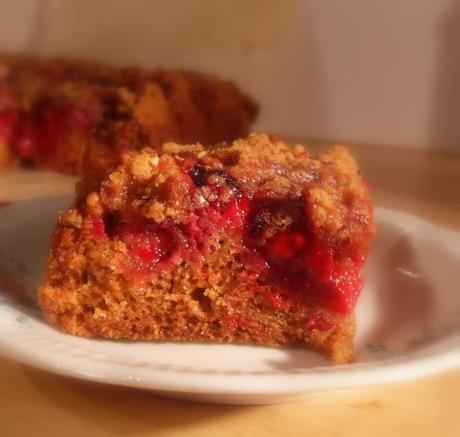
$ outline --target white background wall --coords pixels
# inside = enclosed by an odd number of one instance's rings
[[[460,151],[460,0],[450,0],[140,0],[3,0],[0,21],[0,49],[22,50],[47,55],[67,55],[93,58],[123,65],[128,63],[193,68],[211,71],[234,80],[254,95],[261,104],[262,110],[256,129],[299,137],[413,147],[447,148]]]

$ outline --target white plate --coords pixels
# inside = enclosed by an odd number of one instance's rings
[[[228,345],[126,342],[84,339],[59,333],[45,323],[32,303],[34,287],[39,283],[57,211],[67,206],[69,196],[39,199],[17,203],[0,211],[0,352],[12,358],[43,369],[70,376],[97,381],[154,390],[172,396],[196,400],[223,403],[269,403],[295,399],[319,391],[407,380],[460,366],[460,289],[458,279],[460,264],[460,234],[439,227],[407,214],[385,209],[377,209],[376,216],[379,232],[366,269],[366,285],[357,308],[358,326],[355,363],[341,366],[333,365],[318,355],[302,349],[284,349]],[[12,299],[10,294],[23,295],[18,299]]]

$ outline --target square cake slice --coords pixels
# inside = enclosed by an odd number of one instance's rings
[[[40,304],[47,320],[66,332],[82,336],[142,340],[232,342],[268,345],[305,345],[323,353],[339,364],[351,358],[355,328],[354,308],[363,284],[360,270],[366,258],[374,232],[372,209],[367,190],[354,160],[344,147],[335,147],[313,159],[303,146],[288,146],[279,139],[253,134],[230,145],[221,144],[211,148],[166,143],[159,152],[149,148],[125,154],[121,165],[109,175],[100,178],[89,176],[79,182],[75,204],[60,216],[52,241],[46,283],[39,291]]]

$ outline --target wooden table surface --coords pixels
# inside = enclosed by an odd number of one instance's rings
[[[74,380],[39,371],[0,357],[0,436],[140,436],[266,436],[394,436],[460,436],[460,370],[406,383],[318,394],[302,401],[268,406],[218,406],[198,404],[164,398],[147,392]],[[357,146],[352,149],[370,183],[375,204],[404,210],[451,228],[460,230],[460,158],[436,153]],[[49,189],[45,187],[32,191],[26,188],[27,175],[20,173],[11,174],[2,173],[0,177],[0,200],[34,196]],[[68,189],[69,182],[54,175],[57,191]]]

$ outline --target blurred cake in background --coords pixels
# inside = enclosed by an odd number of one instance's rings
[[[156,148],[165,142],[192,143],[199,142],[206,145],[233,140],[247,135],[257,113],[257,104],[233,84],[211,75],[187,71],[158,70],[144,70],[137,68],[117,68],[89,62],[59,59],[43,60],[20,56],[2,55],[0,59],[0,167],[23,165],[54,170],[71,174],[81,174],[86,171],[107,172],[119,165],[122,152],[147,146]]]

